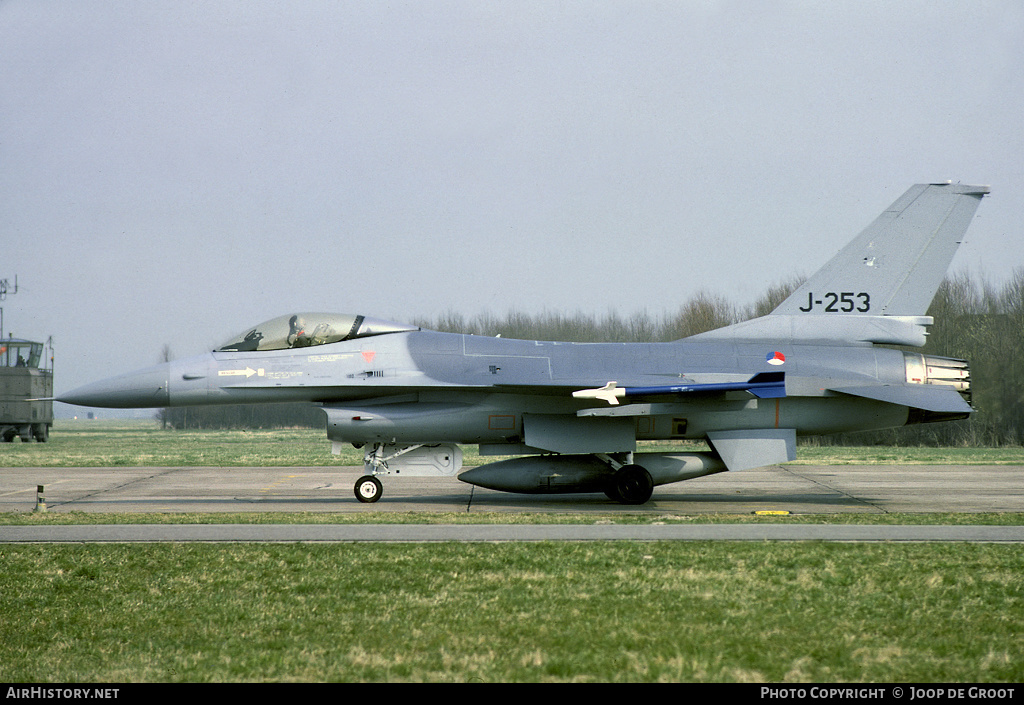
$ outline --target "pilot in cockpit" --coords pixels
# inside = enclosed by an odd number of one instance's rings
[[[307,347],[311,345],[312,340],[305,332],[305,321],[297,315],[293,315],[289,320],[289,333],[286,339],[289,346],[293,348],[300,347]]]

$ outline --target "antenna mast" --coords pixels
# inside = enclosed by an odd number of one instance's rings
[[[18,288],[17,275],[15,275],[13,289],[10,288],[9,280],[7,279],[0,280],[0,302],[6,299],[8,293],[13,294],[17,293]],[[0,306],[0,339],[3,339],[3,310]]]

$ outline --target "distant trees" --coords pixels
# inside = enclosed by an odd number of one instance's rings
[[[468,320],[461,313],[447,312],[434,319],[423,318],[414,320],[413,324],[430,330],[533,340],[547,340],[569,342],[669,342],[768,314],[804,282],[801,277],[772,285],[755,303],[744,309],[739,309],[723,297],[703,292],[681,305],[677,311],[657,318],[643,310],[625,318],[615,311],[597,317],[579,312],[572,314],[547,311],[534,315],[513,311],[501,317],[486,312]]]
[[[978,412],[968,420],[833,437],[824,443],[999,446],[1024,444],[1024,268],[1018,269],[1003,287],[962,275],[951,276],[943,282],[928,313],[936,319],[924,348],[907,348],[928,354],[965,359],[971,362],[973,402]],[[413,324],[433,330],[523,339],[586,342],[668,342],[769,313],[803,282],[800,278],[774,284],[752,305],[741,310],[722,297],[702,292],[671,313],[658,317],[643,311],[625,317],[613,311],[601,316],[553,311],[531,314],[515,311],[500,316],[485,312],[469,319],[456,312],[447,312],[434,319],[417,319]],[[323,427],[324,415],[317,407],[306,404],[266,404],[262,405],[191,407],[162,410],[157,417],[172,428],[262,428],[278,426]],[[171,352],[165,346],[164,355],[169,360]]]
[[[1019,268],[1003,286],[998,287],[960,275],[945,279],[928,313],[936,319],[923,352],[969,360],[971,364],[973,403],[978,412],[968,420],[919,428],[906,436],[911,439],[930,444],[995,446],[1024,444],[1024,268]]]
[[[226,429],[230,428],[247,429],[286,428],[324,428],[326,423],[325,413],[318,407],[307,403],[283,403],[279,404],[254,404],[175,407],[160,410],[156,416],[167,427],[178,429]]]

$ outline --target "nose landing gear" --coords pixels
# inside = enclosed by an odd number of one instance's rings
[[[432,444],[395,444],[375,443],[364,455],[364,470],[367,474],[359,478],[354,487],[355,496],[362,503],[372,503],[378,501],[383,493],[382,483],[377,477],[381,475],[392,475],[410,477],[455,476],[462,466],[462,452],[457,444],[444,443]]]
[[[356,483],[354,489],[355,496],[360,502],[367,503],[373,503],[379,500],[382,495],[383,491],[382,483],[375,477],[371,475],[367,475],[360,478]]]

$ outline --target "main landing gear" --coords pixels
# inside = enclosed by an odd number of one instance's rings
[[[640,465],[632,464],[627,464],[616,470],[605,490],[605,494],[611,499],[620,503],[630,505],[638,505],[646,503],[652,496],[654,485],[653,480],[649,472]]]
[[[629,505],[638,505],[646,503],[652,496],[654,485],[653,479],[647,469],[633,462],[634,454],[631,452],[623,454],[596,454],[597,458],[609,465],[613,472],[604,489],[606,496],[613,501]]]

